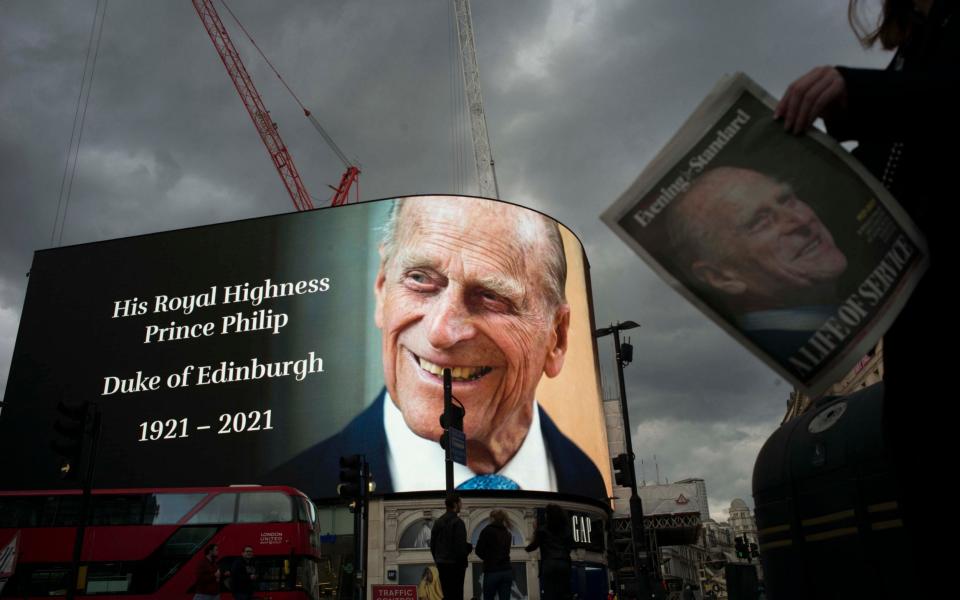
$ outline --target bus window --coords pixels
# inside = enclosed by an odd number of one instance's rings
[[[133,575],[129,568],[124,568],[124,563],[113,562],[111,563],[93,563],[88,566],[87,578],[85,590],[86,594],[99,594],[125,592],[129,591]]]
[[[82,500],[81,496],[75,495],[70,496],[48,497],[47,507],[45,511],[49,510],[52,523],[47,522],[47,515],[44,516],[44,525],[51,524],[54,526],[67,527],[65,526],[73,527],[79,525]]]
[[[164,557],[185,558],[190,558],[202,549],[218,530],[216,527],[182,527],[175,532],[164,544],[159,551],[159,555]]]
[[[201,493],[188,494],[168,493],[161,493],[148,496],[144,513],[144,524],[153,525],[175,524],[204,498],[205,494]]]
[[[229,523],[234,521],[237,494],[233,493],[224,493],[216,496],[187,522],[190,524]]]
[[[298,513],[297,520],[307,522],[314,526],[317,521],[317,517],[316,508],[310,500],[300,496],[294,496],[296,507],[297,505]]]
[[[216,526],[201,526],[199,527],[181,527],[159,548],[147,559],[144,570],[145,580],[150,582],[149,589],[140,590],[144,593],[153,592],[174,575],[209,543],[218,530]]]
[[[32,596],[51,596],[66,595],[70,571],[69,566],[50,566],[38,567],[31,572],[28,581],[27,595]]]
[[[263,556],[254,558],[257,575],[257,589],[260,591],[280,591],[289,589],[289,558],[280,556]],[[286,563],[286,573],[284,563]]]
[[[237,521],[243,523],[266,522],[288,522],[293,520],[291,496],[276,492],[251,492],[240,495],[238,517]]]
[[[39,522],[40,504],[41,498],[22,496],[10,496],[6,497],[0,497],[0,527],[5,528],[32,527],[38,526]]]
[[[0,496],[0,528],[16,528],[62,526],[76,526],[79,520],[79,513],[81,498],[77,496]]]
[[[141,524],[142,520],[144,500],[144,495],[93,495],[90,524],[95,525],[130,525]]]
[[[307,592],[310,598],[316,598],[319,588],[319,570],[317,561],[306,557],[301,557],[297,563],[297,567],[295,583],[295,587],[303,590]]]

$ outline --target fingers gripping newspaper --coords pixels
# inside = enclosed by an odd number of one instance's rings
[[[790,135],[773,116],[774,99],[744,74],[725,76],[664,148],[617,201],[600,217],[666,282],[782,376],[814,398],[849,371],[873,348],[899,312],[928,264],[927,246],[920,232],[890,194],[857,160],[828,136],[813,129],[801,136]]]

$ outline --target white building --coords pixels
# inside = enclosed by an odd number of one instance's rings
[[[706,558],[703,547],[698,544],[702,527],[701,517],[706,507],[706,487],[702,479],[690,479],[671,484],[649,485],[637,488],[643,504],[645,528],[651,549],[659,559],[664,580],[672,591],[678,591],[688,584],[698,589],[700,577],[700,566]]]
[[[748,543],[758,543],[757,531],[755,520],[749,508],[742,499],[736,498],[731,503],[729,511],[729,522],[734,532],[734,537],[745,537]]]

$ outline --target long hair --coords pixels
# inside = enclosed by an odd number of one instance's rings
[[[440,583],[439,573],[436,566],[431,565],[425,568],[417,587],[418,596],[420,600],[443,600],[443,595]]]
[[[490,517],[492,521],[502,526],[503,526],[509,530],[511,528],[512,524],[509,517],[505,511],[499,509],[495,509],[490,513]]]
[[[913,27],[913,0],[883,0],[882,11],[874,24],[870,25],[864,21],[860,0],[849,0],[848,9],[848,21],[855,34],[865,48],[871,47],[879,40],[883,49],[892,50],[898,48],[910,37]]]

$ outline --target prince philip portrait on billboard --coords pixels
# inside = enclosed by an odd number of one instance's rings
[[[571,311],[565,295],[567,265],[560,230],[555,222],[534,211],[504,203],[475,198],[412,197],[396,201],[382,233],[379,267],[374,284],[376,326],[380,330],[384,389],[368,407],[339,432],[291,459],[272,474],[271,481],[310,481],[307,494],[329,496],[335,493],[339,455],[365,454],[380,493],[444,489],[444,452],[438,443],[443,432],[438,419],[443,410],[442,370],[450,367],[453,378],[452,394],[465,408],[464,430],[467,440],[468,466],[455,465],[454,480],[458,489],[484,489],[554,491],[605,498],[606,486],[594,462],[559,429],[539,404],[536,392],[542,377],[555,378],[563,368],[568,349]]]

